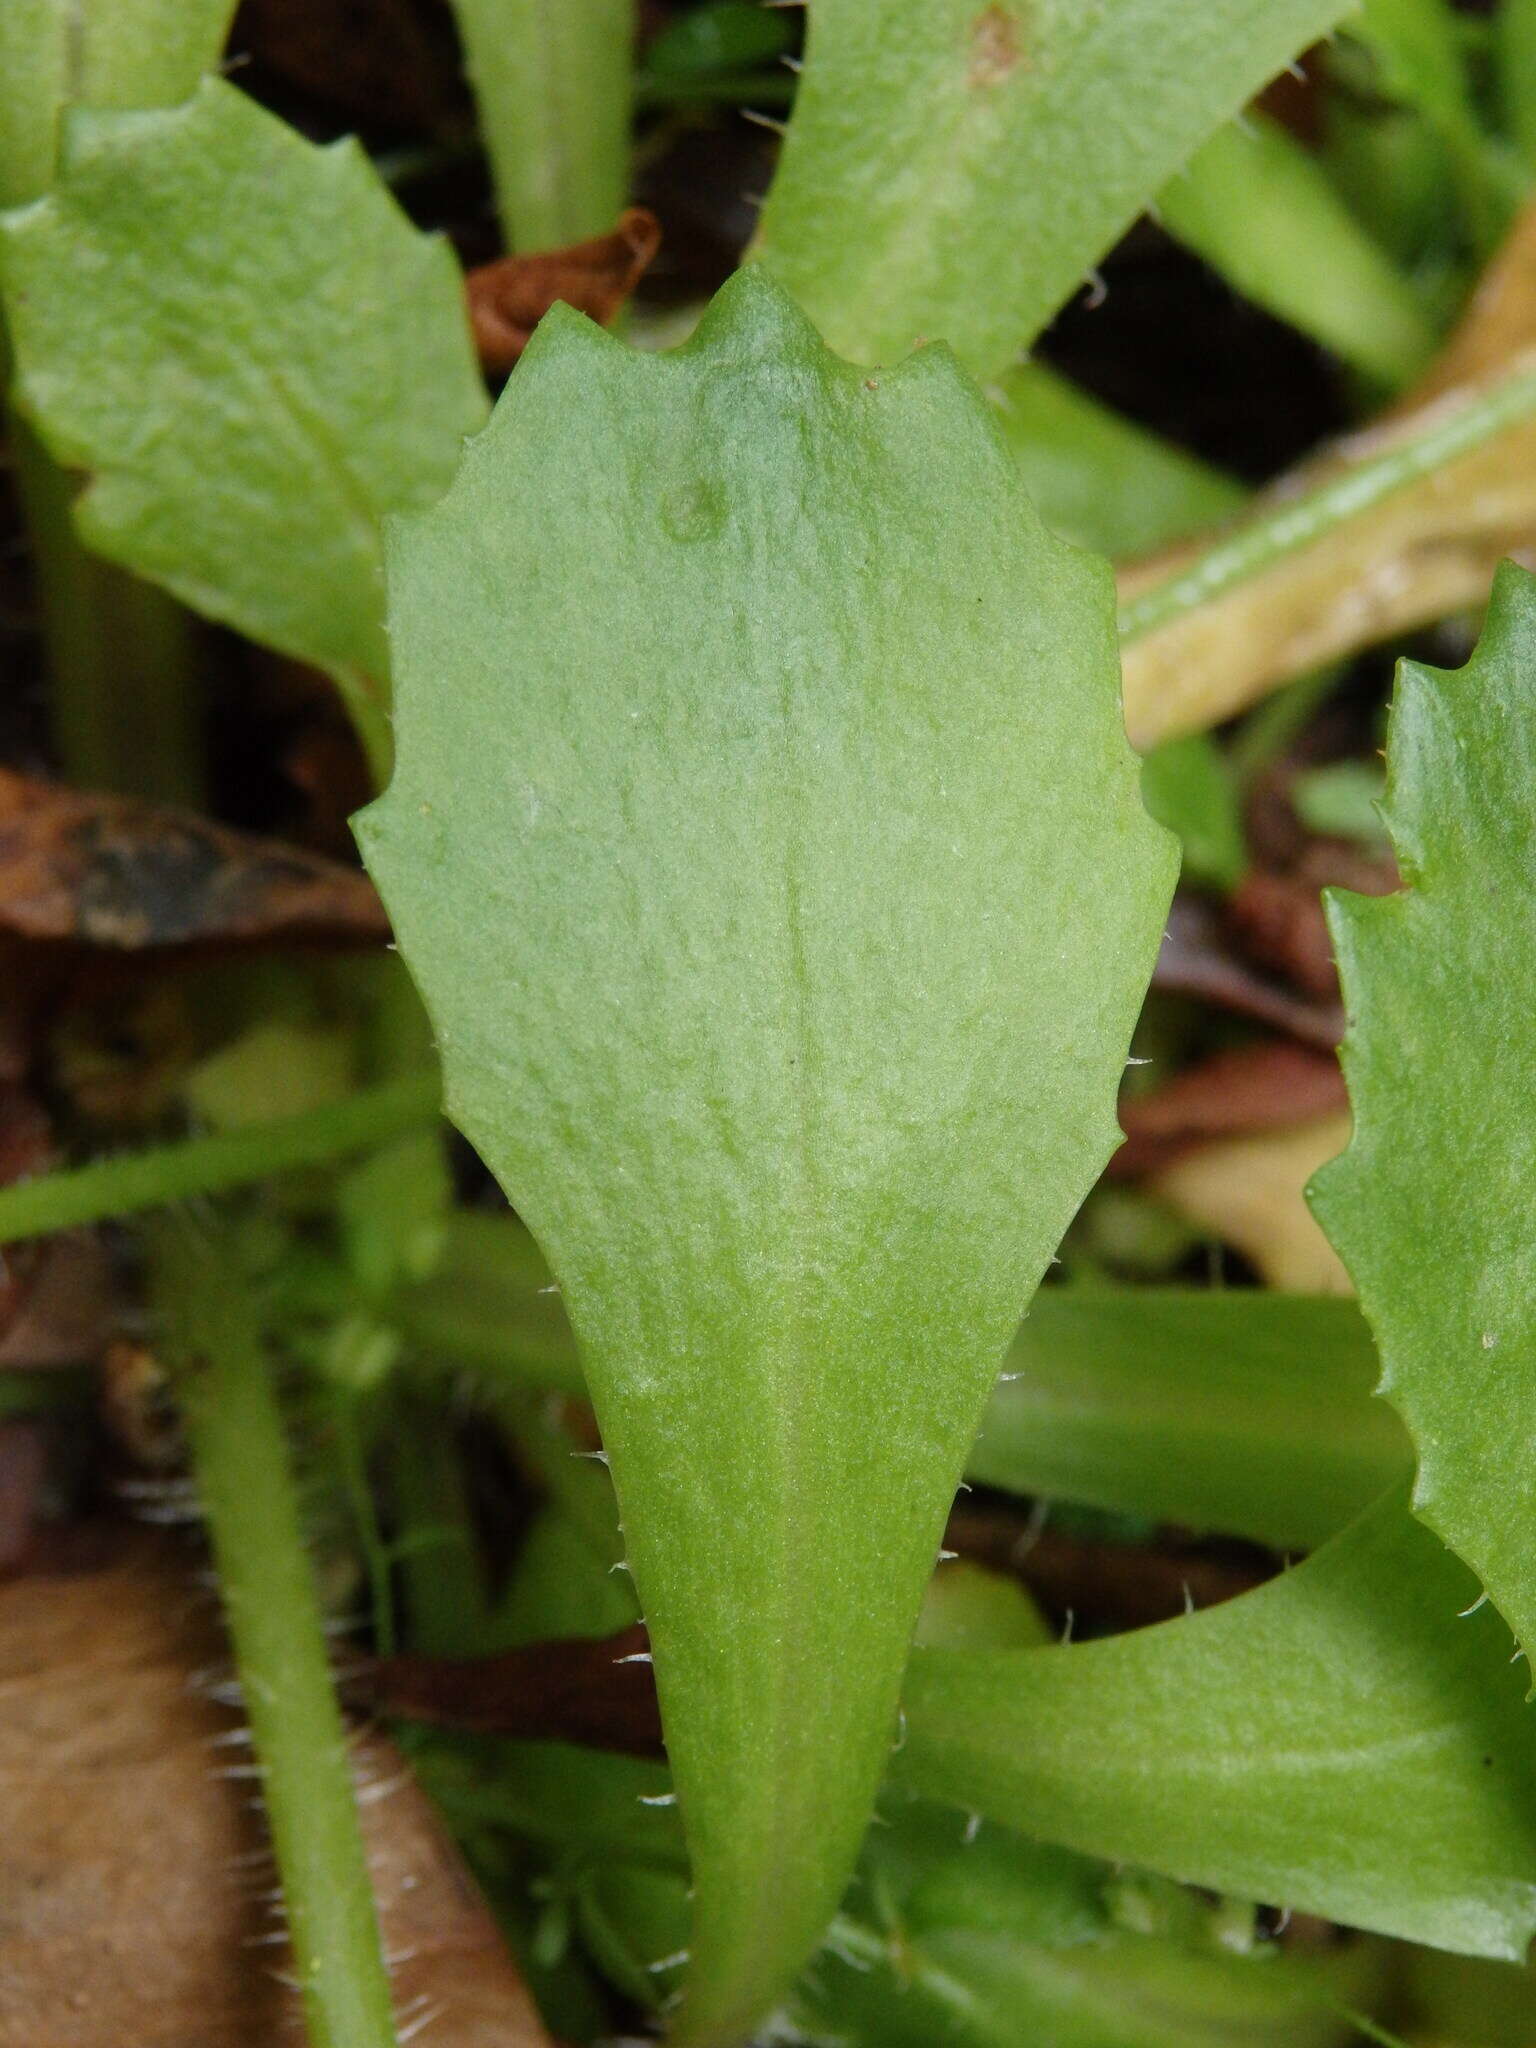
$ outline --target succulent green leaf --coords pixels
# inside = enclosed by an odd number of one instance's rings
[[[382,515],[437,498],[486,410],[451,250],[411,228],[355,143],[318,148],[230,86],[210,79],[183,107],[146,113],[77,112],[67,118],[59,182],[48,197],[0,220],[0,275],[18,366],[18,396],[56,459],[93,473],[76,517],[88,544],[222,622],[337,675],[377,741],[388,696],[381,563]]]
[[[1530,1221],[1536,1189],[1531,1078],[1536,1055],[1536,902],[1529,857],[1536,820],[1536,578],[1509,564],[1498,575],[1483,636],[1471,661],[1453,673],[1402,663],[1389,733],[1386,817],[1405,882],[1400,893],[1377,899],[1335,893],[1328,910],[1351,1022],[1342,1054],[1356,1121],[1351,1146],[1317,1178],[1313,1207],[1354,1278],[1383,1359],[1381,1390],[1406,1420],[1419,1457],[1414,1507],[1474,1568],[1527,1651],[1536,1643],[1536,1473],[1530,1451],[1536,1395],[1536,1247]]]
[[[780,289],[751,269],[729,283],[687,349],[645,358],[561,308],[548,318],[442,506],[398,525],[389,561],[400,762],[388,794],[359,819],[360,838],[437,1028],[450,1107],[544,1247],[568,1306],[609,1455],[644,1611],[699,1900],[683,2038],[737,2039],[779,1995],[838,1903],[891,1741],[904,1654],[966,1449],[1019,1314],[1114,1138],[1112,1100],[1171,887],[1171,846],[1141,811],[1117,702],[1108,570],[1045,532],[983,402],[941,348],[873,377],[835,359]]]
[[[812,0],[804,71],[779,168],[763,217],[757,254],[803,303],[835,349],[862,362],[895,361],[923,338],[944,338],[977,374],[995,375],[1031,342],[1133,219],[1208,135],[1350,9],[1345,0],[1054,0]]]
[[[1409,1515],[1397,1488],[1344,1532],[1292,1571],[1227,1604],[1121,1637],[1031,1651],[915,1651],[904,1696],[908,1738],[893,1767],[910,1791],[998,1819],[1050,1841],[1206,1886],[1462,1953],[1519,1958],[1536,1928],[1536,1719],[1508,1662],[1508,1634],[1490,1608],[1474,1612],[1478,1589],[1465,1567]]]

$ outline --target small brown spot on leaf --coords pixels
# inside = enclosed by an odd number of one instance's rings
[[[971,51],[968,79],[972,87],[983,88],[1001,83],[1021,62],[1025,62],[1018,17],[1013,9],[994,0],[974,21],[971,34]]]

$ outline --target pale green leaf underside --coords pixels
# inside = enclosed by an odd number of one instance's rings
[[[1352,1145],[1316,1181],[1313,1207],[1353,1276],[1382,1354],[1382,1391],[1405,1418],[1419,1457],[1415,1508],[1476,1570],[1525,1648],[1536,1644],[1536,997],[1536,889],[1531,862],[1536,828],[1536,579],[1508,564],[1498,576],[1483,637],[1471,662],[1452,674],[1402,663],[1390,731],[1386,817],[1407,886],[1385,899],[1334,895],[1329,914],[1352,1024],[1342,1053],[1356,1120]]]
[[[873,379],[834,359],[779,289],[749,270],[728,285],[690,346],[668,357],[637,356],[562,308],[549,317],[442,507],[399,526],[389,563],[401,762],[388,795],[360,820],[362,842],[437,1027],[450,1107],[540,1239],[563,1288],[604,1432],[646,1617],[699,1898],[686,2038],[739,2035],[781,1990],[837,1904],[890,1742],[904,1652],[964,1455],[1010,1335],[1065,1225],[1112,1144],[1114,1092],[1172,880],[1169,844],[1142,813],[1119,714],[1108,570],[1044,532],[982,402],[941,349]]]
[[[800,300],[836,349],[862,362],[894,361],[923,338],[947,340],[977,374],[994,375],[1030,344],[1091,268],[1204,139],[1349,10],[1346,0],[999,0],[811,0],[806,65],[777,175],[764,212],[757,253]]]
[[[383,693],[389,668],[382,623],[381,520],[386,512],[433,502],[450,480],[465,437],[487,413],[465,317],[458,269],[447,245],[412,230],[355,143],[318,148],[226,83],[208,80],[183,107],[148,113],[76,113],[67,118],[60,180],[51,196],[0,221],[0,273],[18,366],[19,397],[56,458],[93,474],[78,516],[89,545],[258,640]]]
[[[1397,1489],[1327,1546],[1267,1585],[1215,1609],[1096,1643],[1003,1653],[915,1651],[904,1697],[909,1737],[893,1768],[908,1788],[1092,1854],[1391,1935],[1476,1955],[1521,1957],[1536,1925],[1536,1719],[1508,1662],[1508,1633],[1491,1609],[1462,1614],[1478,1597],[1470,1573],[1410,1517]]]

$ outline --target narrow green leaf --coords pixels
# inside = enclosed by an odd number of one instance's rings
[[[625,200],[629,181],[629,131],[636,0],[453,0],[491,164],[503,229],[510,246],[524,250],[554,247],[604,233],[612,227]]]
[[[1236,290],[1322,343],[1342,360],[1389,388],[1404,385],[1423,368],[1437,345],[1436,327],[1397,266],[1343,202],[1319,160],[1276,123],[1256,113],[1217,131],[1159,194],[1158,213],[1167,230],[1223,275]]]
[[[915,1651],[904,1697],[909,1739],[893,1763],[897,1780],[924,1796],[988,1815],[1039,1837],[1192,1882],[1463,1953],[1520,1958],[1536,1926],[1536,1721],[1508,1664],[1508,1634],[1492,1610],[1463,1614],[1478,1598],[1471,1574],[1410,1516],[1396,1490],[1320,1552],[1269,1584],[1217,1608],[1097,1643],[1018,1652]]]
[[[645,358],[560,308],[546,322],[443,505],[400,526],[391,553],[391,627],[398,665],[400,764],[387,796],[359,819],[360,836],[438,1030],[450,1107],[546,1250],[570,1311],[609,1453],[645,1614],[699,1897],[683,2038],[737,2039],[778,1996],[838,1903],[892,1736],[902,1660],[965,1451],[1020,1311],[1113,1140],[1112,1098],[1170,890],[1171,847],[1141,811],[1117,705],[1108,571],[1044,531],[982,401],[937,348],[878,378],[836,361],[780,289],[751,269],[729,283],[686,350]]]
[[[1118,0],[1087,7],[1077,0],[813,0],[805,66],[778,174],[767,201],[757,253],[802,302],[837,351],[865,362],[893,361],[924,338],[945,338],[975,372],[994,375],[1029,345],[1064,300],[1196,147],[1291,59],[1349,12],[1347,0]]]
[[[1411,1457],[1404,1432],[1386,1405],[1369,1398],[1377,1366],[1368,1330],[1354,1302],[1250,1290],[1229,1292],[1141,1288],[1110,1292],[1049,1289],[1038,1295],[1009,1355],[1007,1380],[994,1394],[966,1469],[974,1480],[1019,1492],[1070,1500],[1257,1540],[1282,1549],[1306,1549],[1330,1536],[1409,1470]]]
[[[1137,556],[1215,524],[1240,507],[1248,495],[1243,486],[1206,463],[1101,404],[1042,363],[1015,366],[989,388],[1006,438],[1016,455],[1038,510],[1049,526],[1074,543],[1114,557]]]
[[[1207,733],[1193,733],[1165,741],[1150,751],[1143,760],[1142,797],[1153,817],[1179,837],[1183,851],[1183,872],[1188,879],[1224,891],[1234,888],[1246,870],[1248,859],[1237,789],[1224,755]]]
[[[119,1219],[150,1209],[222,1193],[286,1172],[334,1162],[436,1120],[440,1089],[436,1073],[410,1075],[294,1115],[95,1160],[0,1189],[0,1247],[79,1225]]]
[[[1530,1214],[1533,1191],[1531,1067],[1535,1058],[1536,910],[1530,867],[1536,771],[1536,578],[1509,564],[1498,574],[1483,637],[1470,663],[1453,674],[1402,663],[1391,725],[1385,815],[1407,887],[1382,899],[1333,894],[1328,911],[1352,1022],[1343,1055],[1356,1122],[1352,1145],[1317,1178],[1313,1207],[1354,1277],[1383,1358],[1382,1390],[1406,1420],[1420,1459],[1414,1507],[1478,1572],[1525,1649],[1536,1645],[1536,1479],[1530,1455],[1530,1419],[1536,1392],[1536,1311]]]
[[[0,220],[0,275],[17,358],[19,398],[56,459],[94,473],[77,514],[83,538],[99,552],[170,589],[192,607],[338,676],[379,760],[385,755],[388,659],[383,627],[380,521],[386,512],[433,501],[451,478],[464,438],[486,414],[452,252],[410,228],[355,143],[317,148],[227,84],[209,80],[186,105],[166,112],[70,115],[58,184],[48,198]]]
[[[1370,48],[1377,61],[1381,85],[1390,96],[1421,113],[1446,143],[1457,177],[1462,203],[1476,238],[1491,250],[1529,189],[1529,177],[1518,155],[1485,131],[1464,50],[1459,10],[1447,0],[1361,0],[1361,12],[1349,22],[1350,34]]]

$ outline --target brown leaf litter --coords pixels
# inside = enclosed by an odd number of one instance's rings
[[[662,230],[654,214],[641,206],[627,209],[610,233],[553,251],[509,255],[469,271],[465,281],[471,324],[483,368],[491,376],[505,376],[515,366],[542,317],[560,301],[606,326],[618,313],[655,257]]]
[[[296,2036],[284,1945],[264,1896],[273,1884],[234,1720],[195,1681],[226,1658],[213,1600],[188,1577],[181,1552],[169,1541],[135,1531],[115,1534],[108,1568],[75,1577],[26,1576],[0,1586],[0,1806],[5,1816],[0,1876],[0,2048],[267,2048]],[[547,2037],[489,1912],[396,1749],[372,1734],[354,1744],[354,1772],[367,1790],[360,1809],[402,2031],[414,2022],[434,2048],[550,2048]]]

